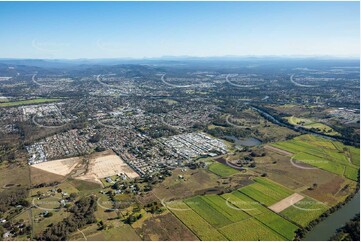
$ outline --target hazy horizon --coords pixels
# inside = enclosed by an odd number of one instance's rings
[[[0,41],[0,58],[35,59],[144,59],[190,56],[200,58],[279,56],[324,57],[359,58],[360,48],[360,17],[359,2],[0,2],[0,26],[4,33]]]

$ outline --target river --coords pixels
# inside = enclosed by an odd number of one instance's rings
[[[308,232],[303,240],[306,241],[325,241],[329,240],[331,236],[335,233],[337,229],[343,226],[358,213],[360,213],[360,192],[358,191],[354,197],[347,203],[341,208],[332,214],[324,220],[318,224],[309,232]]]

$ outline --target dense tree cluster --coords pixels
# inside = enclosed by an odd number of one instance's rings
[[[51,241],[60,240],[67,240],[69,235],[69,234],[86,225],[87,224],[95,223],[96,221],[94,214],[97,208],[97,202],[95,196],[91,196],[89,197],[83,197],[78,201],[76,202],[74,206],[69,209],[72,214],[60,222],[52,225],[45,230],[42,235],[41,235],[36,239],[41,240],[47,240]]]
[[[16,189],[11,189],[0,192],[0,212],[4,212],[8,210],[11,206],[15,206],[19,205],[24,206],[29,206],[29,202],[25,200],[28,194],[28,193],[27,189],[23,188],[18,188]]]
[[[347,221],[346,225],[339,229],[335,235],[331,237],[330,241],[331,240],[336,241],[360,241],[360,214],[357,214],[355,217],[348,222]]]

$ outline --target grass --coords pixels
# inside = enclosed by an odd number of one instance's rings
[[[292,206],[289,207],[282,211],[281,214],[289,219],[303,227],[307,226],[309,222],[317,218],[324,212],[328,209],[328,207],[322,203],[319,202],[310,198],[306,197]]]
[[[341,143],[336,141],[332,141],[313,135],[302,135],[290,140],[272,144],[272,146],[294,153],[294,159],[308,164],[344,177],[357,182],[357,172],[359,169],[360,157],[359,159],[360,149],[353,147],[344,145]]]
[[[4,102],[0,103],[0,107],[9,107],[25,105],[36,104],[43,103],[56,102],[61,100],[62,99],[48,98],[38,98],[36,99],[32,99],[19,101],[9,102]]]
[[[239,171],[221,163],[217,162],[215,162],[209,166],[209,170],[214,173],[222,177],[227,177],[238,173]]]
[[[220,232],[208,223],[200,216],[184,203],[183,202],[179,202],[176,204],[172,204],[172,206],[171,211],[193,232],[202,240],[223,240],[221,241],[227,240]]]
[[[325,134],[331,135],[335,136],[340,134],[334,130],[330,127],[322,123],[316,122],[313,121],[313,120],[305,118],[299,118],[292,116],[286,118],[289,123],[293,125],[299,125],[307,129],[316,129],[316,130]]]
[[[253,218],[248,219],[227,226],[220,229],[220,232],[224,235],[230,240],[241,241],[239,240],[255,241],[259,240],[263,241],[280,240],[284,240],[284,238],[279,235],[275,232],[266,227],[265,225]]]
[[[203,198],[198,196],[188,199],[185,200],[185,203],[210,224],[215,227],[219,228],[232,223],[232,221],[225,216],[220,212],[213,208],[214,204],[210,204],[205,201]]]
[[[255,183],[239,189],[239,191],[245,194],[251,198],[267,206],[269,206],[289,196],[293,193],[292,191],[278,184],[277,184],[266,178],[256,178]]]

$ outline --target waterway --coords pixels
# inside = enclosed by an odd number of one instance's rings
[[[345,223],[352,219],[357,213],[360,213],[360,192],[358,191],[354,197],[347,203],[341,208],[332,214],[313,228],[312,231],[308,232],[303,240],[306,241],[325,241],[329,240],[331,236],[335,233],[337,229],[345,225]]]

